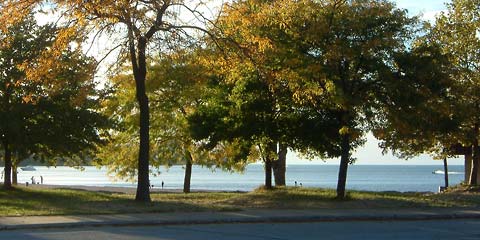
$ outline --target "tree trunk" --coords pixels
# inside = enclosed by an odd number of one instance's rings
[[[187,152],[186,159],[185,173],[184,180],[183,192],[185,193],[189,193],[191,188],[191,179],[192,171],[193,159],[190,152]]]
[[[480,169],[477,171],[477,172],[476,180],[477,178],[476,182],[477,180],[477,185],[479,185],[480,183]],[[480,161],[480,160],[478,160],[477,163],[480,168]]]
[[[140,97],[138,101],[140,108],[140,144],[139,148],[138,169],[138,181],[136,197],[136,201],[150,202],[149,177],[149,116],[148,99],[145,93],[144,96]]]
[[[12,184],[14,185],[18,185],[18,177],[17,164],[12,164]]]
[[[279,144],[278,159],[272,164],[275,182],[275,186],[285,186],[286,184],[286,164],[287,146],[283,144]]]
[[[264,158],[265,160],[265,188],[267,189],[271,189],[273,188],[272,183],[272,174],[273,162],[275,161],[276,151],[276,144],[274,143],[269,143],[271,144],[267,144],[266,149],[266,153],[265,151],[266,157]]]
[[[136,97],[139,105],[140,115],[140,141],[138,163],[138,179],[136,196],[135,200],[143,202],[151,202],[150,196],[149,167],[149,101],[146,92],[146,87],[145,83],[146,79],[146,56],[145,58],[147,40],[141,37],[138,41],[138,60],[134,47],[130,46],[130,54],[132,59],[133,70],[136,86]]]
[[[267,156],[265,159],[265,188],[268,189],[272,189],[272,160],[270,156]]]
[[[476,122],[474,129],[474,135],[475,137],[472,146],[472,169],[470,175],[469,185],[473,186],[478,185],[477,177],[478,173],[479,163],[480,159],[480,155],[478,144],[479,143],[478,138],[479,130],[479,126]]]
[[[9,190],[7,189],[12,189],[11,175],[12,169],[12,159],[11,150],[7,141],[5,140],[3,144],[4,146],[4,160],[5,164],[4,173],[4,184],[3,188]]]
[[[472,158],[472,165],[469,182],[469,185],[474,186],[478,185],[478,177],[477,179],[479,164],[479,151],[478,146],[472,146],[472,153],[473,151]],[[475,141],[478,143],[478,140]]]
[[[448,168],[447,158],[444,158],[443,162],[444,164],[445,180],[445,188],[448,188],[449,187],[449,183]]]
[[[337,188],[337,198],[340,199],[344,199],[346,195],[345,193],[347,176],[347,172],[350,159],[350,138],[349,134],[346,134],[342,136],[341,149],[342,153],[341,154],[341,158],[340,162],[338,179]]]
[[[465,184],[469,183],[472,167],[472,154],[471,152],[467,152],[466,154],[465,152],[465,157],[464,174],[464,182]]]

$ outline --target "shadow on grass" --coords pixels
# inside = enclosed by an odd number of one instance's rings
[[[320,209],[324,208],[333,209],[359,209],[382,208],[394,208],[399,209],[403,208],[476,207],[480,206],[480,194],[458,194],[454,193],[440,194],[385,192],[348,191],[348,197],[344,200],[335,200],[336,192],[331,189],[301,188],[278,188],[271,190],[258,189],[249,193],[168,193],[152,194],[152,202],[148,203],[136,202],[131,194],[104,192],[96,192],[80,189],[31,189],[22,187],[11,190],[0,190],[0,216],[39,215],[69,215],[94,214],[180,212],[209,211],[237,211],[243,209]]]
[[[215,210],[214,206],[205,206],[189,202],[189,203],[172,200],[167,201],[157,200],[149,203],[137,202],[134,200],[134,196],[126,194],[109,193],[101,192],[93,192],[85,190],[67,189],[36,189],[16,188],[11,190],[0,190],[0,216],[7,216],[32,215],[67,215],[90,214],[136,213],[190,211],[200,211]]]
[[[116,194],[118,195],[127,194],[124,192],[109,191],[97,190],[93,191],[80,188],[74,188],[76,187],[69,188],[65,188],[59,187],[61,188],[55,188],[53,189],[64,190],[73,190],[77,191],[92,192],[102,193],[109,194]]]

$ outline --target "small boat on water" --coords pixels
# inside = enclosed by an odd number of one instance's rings
[[[36,169],[32,166],[26,166],[25,167],[21,167],[19,168],[23,171],[36,171]]]
[[[433,174],[444,174],[446,173],[442,170],[436,170],[431,173]],[[449,171],[448,174],[457,175],[464,174],[461,172],[453,172]]]

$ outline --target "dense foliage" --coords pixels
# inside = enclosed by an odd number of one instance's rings
[[[157,168],[162,165],[186,164],[185,193],[190,189],[191,165],[196,164],[239,171],[250,161],[263,161],[265,165],[265,188],[272,188],[272,169],[276,186],[285,185],[286,157],[288,149],[312,158],[340,158],[337,191],[337,198],[345,198],[348,166],[356,161],[351,154],[366,142],[365,135],[372,132],[385,150],[406,158],[427,152],[441,158],[455,154],[454,146],[471,149],[472,161],[470,184],[476,186],[480,159],[479,138],[480,131],[478,66],[480,42],[479,0],[454,0],[448,5],[447,12],[439,14],[434,25],[421,22],[418,17],[410,17],[406,10],[397,8],[393,2],[384,0],[238,0],[224,3],[216,16],[209,20],[203,9],[209,6],[202,1],[155,0],[151,1],[5,0],[0,2],[1,15],[0,70],[0,137],[8,175],[13,156],[28,156],[34,153],[41,156],[82,158],[85,151],[97,146],[98,163],[106,166],[121,177],[137,178],[137,201],[150,201],[149,186],[150,167]],[[86,46],[103,36],[115,39],[107,49],[118,54],[118,62],[107,83],[114,95],[106,101],[92,80],[98,63],[84,54]],[[61,16],[55,25],[36,26],[31,9],[42,9],[43,13]],[[115,127],[105,131],[111,121],[118,123]]]
[[[107,118],[94,110],[99,108],[97,102],[102,100],[103,94],[95,88],[96,84],[93,80],[95,61],[78,51],[67,49],[63,50],[59,59],[60,67],[50,69],[49,78],[33,78],[27,74],[23,66],[28,61],[31,65],[44,49],[50,48],[54,42],[53,36],[57,29],[50,25],[38,26],[32,15],[29,16],[9,29],[10,35],[3,35],[4,44],[0,50],[0,67],[1,71],[0,84],[0,97],[2,101],[0,108],[0,134],[6,166],[5,187],[10,187],[10,169],[13,163],[14,172],[19,162],[30,156],[53,165],[60,158],[65,161],[80,165],[79,159],[85,161],[88,152],[94,150],[96,145],[102,142],[100,134],[101,129],[109,127],[109,122]],[[16,178],[14,174],[14,183]]]

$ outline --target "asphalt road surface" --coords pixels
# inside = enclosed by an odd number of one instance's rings
[[[171,240],[208,240],[254,240],[327,239],[427,239],[444,239],[467,240],[480,239],[480,220],[450,220],[446,221],[395,221],[373,222],[368,221],[350,222],[326,222],[304,223],[260,224],[224,224],[157,226],[129,227],[108,227],[61,229],[32,230],[0,231],[0,240],[19,240],[23,239],[36,240],[65,239],[83,240],[94,239],[109,239],[113,240],[126,239],[137,239],[148,240],[152,239]]]

